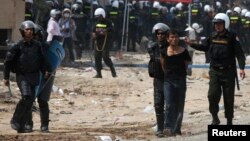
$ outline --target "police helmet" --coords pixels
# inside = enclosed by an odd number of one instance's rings
[[[166,6],[162,6],[160,10],[162,13],[168,13],[168,8]]]
[[[78,4],[73,4],[71,8],[71,11],[75,14],[80,14],[82,11],[82,6]]]
[[[119,8],[119,2],[120,1],[116,0],[112,2],[112,7]]]
[[[250,12],[249,11],[245,13],[245,17],[246,17],[250,18]]]
[[[97,8],[94,13],[94,15],[97,17],[101,15],[104,19],[106,16],[106,14],[103,8]]]
[[[50,12],[50,16],[54,18],[55,18],[62,13],[60,11],[56,9],[52,9]]]
[[[207,12],[208,12],[212,11],[212,7],[211,9],[210,5],[205,5],[204,7],[204,11]]]
[[[179,3],[177,3],[175,7],[176,7],[177,10],[181,11],[183,9],[183,5],[180,1]]]
[[[159,9],[160,8],[160,4],[159,1],[154,1],[153,6],[153,8],[155,8]]]
[[[216,6],[217,8],[221,8],[221,2],[217,1],[216,2]]]
[[[33,4],[33,0],[25,0],[26,3],[30,3]]]
[[[54,2],[50,0],[48,0],[44,3],[48,4],[46,5],[50,7],[50,8],[54,8],[55,6]]]
[[[158,31],[156,30],[161,30],[166,33],[170,28],[168,28],[170,27],[163,23],[158,23],[154,25],[152,31],[153,35],[154,34]]]
[[[241,12],[241,8],[239,7],[235,7],[233,10],[233,11],[238,13],[239,15]]]
[[[175,7],[171,7],[170,9],[170,13],[175,14],[177,10],[176,9]]]
[[[99,5],[98,1],[94,0],[92,2],[93,5]]]
[[[249,11],[247,9],[243,9],[241,12],[241,15],[244,16],[245,16],[245,14]]]
[[[35,29],[34,32],[35,30],[34,34],[38,36],[41,41],[42,39],[42,42],[45,38],[45,31],[44,30],[40,25],[36,24],[35,25]]]
[[[227,16],[228,15],[232,13],[232,9],[231,11],[230,9],[226,11]]]
[[[192,28],[196,30],[200,28],[200,27],[198,23],[193,23],[192,26]]]
[[[75,4],[76,3],[82,5],[83,3],[83,1],[81,0],[76,0]]]
[[[114,0],[108,0],[109,5],[113,5],[112,4]]]
[[[63,4],[63,8],[69,8],[70,10],[71,7],[69,3],[65,2]]]
[[[123,0],[119,0],[119,1],[120,4],[124,4],[124,1]]]
[[[24,30],[27,29],[32,29],[34,33],[35,24],[31,21],[29,20],[22,22],[20,26],[19,30],[22,36],[24,36]]]
[[[213,23],[224,22],[224,26],[226,30],[227,29],[229,28],[230,21],[228,16],[224,13],[220,13],[216,14],[213,20]]]

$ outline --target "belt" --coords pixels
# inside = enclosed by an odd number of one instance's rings
[[[228,69],[232,67],[231,65],[227,66],[212,66],[213,69],[219,70],[223,70]]]

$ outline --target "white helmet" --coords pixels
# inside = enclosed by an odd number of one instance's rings
[[[119,0],[119,3],[124,4],[124,1],[123,0]]]
[[[196,30],[200,28],[200,27],[198,23],[193,23],[192,26],[192,28]]]
[[[192,29],[194,29],[197,33],[201,33],[201,32],[203,29],[204,28],[197,23],[193,23],[192,25]]]
[[[250,12],[249,11],[245,13],[245,17],[246,17],[250,18]]]
[[[244,16],[245,16],[245,14],[249,11],[247,9],[243,9],[241,12],[241,15]]]
[[[220,8],[221,6],[221,2],[217,1],[216,2],[216,7]]]
[[[227,30],[229,28],[230,20],[228,16],[224,13],[220,13],[216,14],[213,20],[213,23],[220,22],[224,22],[224,26]]]
[[[33,4],[33,0],[25,0],[26,3],[30,3]]]
[[[168,13],[168,8],[166,6],[162,6],[160,10],[161,10],[162,13]]]
[[[226,12],[227,16],[228,15],[232,13],[232,10],[228,9]]]
[[[120,1],[116,0],[112,2],[112,7],[119,8],[119,2]]]
[[[178,3],[177,3],[175,7],[176,7],[176,10],[177,8],[180,12],[183,8],[183,4],[180,2]]]
[[[241,8],[239,7],[235,7],[234,10],[236,12],[239,14],[241,13]]]
[[[155,34],[156,32],[156,30],[163,30],[161,31],[166,32],[170,29],[169,26],[165,25],[167,24],[162,23],[158,23],[154,25],[152,29],[152,33]]]
[[[76,0],[76,3],[83,4],[83,1],[81,0]]]
[[[58,17],[56,16],[60,14],[61,14],[60,10],[54,9],[53,8],[50,12],[50,16],[54,18]]]
[[[176,10],[176,8],[175,7],[171,7],[170,9],[170,13],[174,13]]]
[[[98,1],[94,0],[92,2],[93,5],[99,5]]]
[[[211,7],[209,6],[211,5],[205,5],[204,7],[204,11],[207,12],[208,12],[212,11]]]
[[[94,13],[95,16],[100,16],[101,14],[104,19],[106,16],[106,14],[103,8],[97,8]]]
[[[160,8],[160,4],[159,1],[154,1],[153,6],[153,8],[155,8],[159,9]]]

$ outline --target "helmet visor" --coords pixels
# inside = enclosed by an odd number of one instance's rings
[[[224,24],[225,21],[221,19],[213,19],[213,21],[211,22],[216,23],[222,23],[223,22]]]

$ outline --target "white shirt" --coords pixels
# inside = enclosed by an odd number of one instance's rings
[[[48,33],[47,42],[48,42],[52,41],[53,37],[53,36],[57,35],[55,36],[62,36],[62,34],[61,34],[59,25],[55,19],[51,17],[48,23],[47,32]]]

